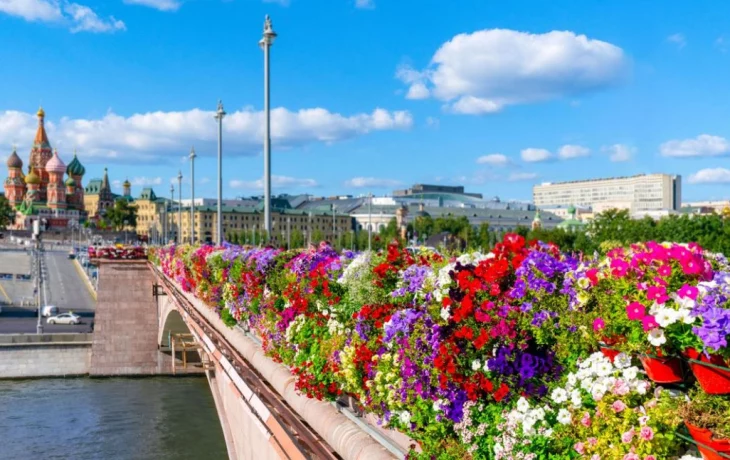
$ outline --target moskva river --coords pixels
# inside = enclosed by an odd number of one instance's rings
[[[12,381],[0,381],[0,459],[19,460],[114,460],[118,459],[149,460],[210,460],[227,459],[225,443],[213,400],[206,380],[202,378],[88,379],[89,378]]]

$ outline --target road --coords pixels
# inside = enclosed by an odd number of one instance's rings
[[[73,261],[68,258],[68,252],[53,250],[47,250],[44,257],[47,300],[45,304],[57,306],[61,312],[72,311],[82,317],[82,323],[76,326],[66,325],[49,325],[43,317],[44,332],[86,332],[90,330],[94,315],[96,303]],[[0,314],[0,333],[36,333],[37,315],[35,307],[5,306]]]

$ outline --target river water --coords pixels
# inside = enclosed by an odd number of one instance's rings
[[[12,381],[0,381],[0,459],[5,460],[94,460],[98,459],[111,460],[210,460],[227,459],[225,443],[212,396],[206,378],[93,379],[91,378]]]

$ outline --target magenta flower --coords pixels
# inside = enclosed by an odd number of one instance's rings
[[[580,442],[579,442],[574,445],[574,449],[580,454],[583,455],[585,452],[585,448],[584,443]]]
[[[617,413],[621,412],[627,408],[626,404],[621,400],[616,400],[612,405],[613,410]]]
[[[677,292],[678,296],[684,298],[689,298],[693,300],[697,298],[699,291],[697,287],[684,284]]]
[[[593,325],[593,329],[596,331],[600,331],[604,329],[605,327],[605,321],[601,318],[599,317],[594,320]]]
[[[626,275],[629,268],[629,264],[625,261],[621,259],[613,259],[611,262],[612,275],[619,277],[623,277]]]
[[[646,309],[645,309],[644,305],[638,302],[631,302],[626,308],[628,318],[631,320],[641,320],[645,317],[646,313]]]
[[[654,316],[652,315],[647,315],[642,319],[642,323],[644,331],[647,332],[660,326],[658,324],[656,321]]]
[[[659,275],[666,277],[670,276],[672,272],[672,267],[668,264],[663,264],[658,270]]]
[[[647,292],[647,300],[654,300],[658,303],[665,303],[669,299],[666,293],[666,288],[662,286],[649,286]]]

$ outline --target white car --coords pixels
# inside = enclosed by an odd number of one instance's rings
[[[42,308],[41,313],[42,317],[50,317],[59,314],[59,310],[57,306],[47,305]]]
[[[55,316],[49,317],[47,321],[48,324],[58,324],[77,325],[81,323],[81,318],[73,313],[64,313]]]

